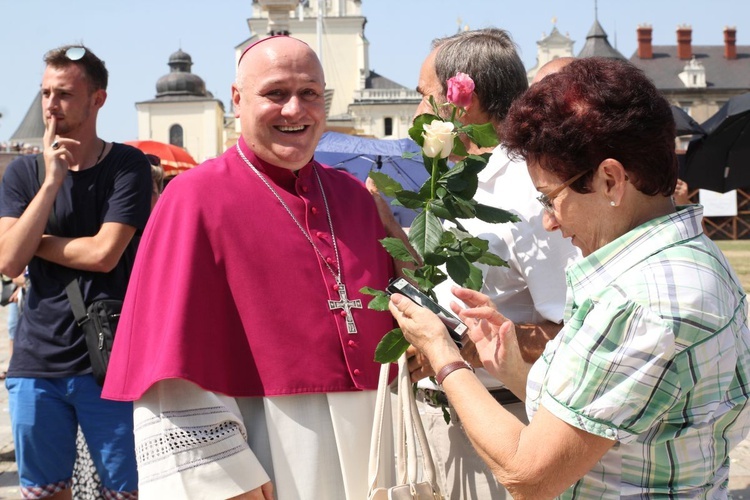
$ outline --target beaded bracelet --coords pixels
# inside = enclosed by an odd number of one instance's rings
[[[435,378],[438,385],[442,385],[443,382],[446,377],[453,372],[459,369],[468,369],[474,372],[473,368],[465,359],[460,361],[455,361],[447,364],[440,369],[436,375]]]

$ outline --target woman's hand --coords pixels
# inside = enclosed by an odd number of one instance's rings
[[[456,344],[450,336],[445,326],[437,315],[431,311],[418,305],[403,295],[396,293],[390,297],[389,309],[398,323],[407,341],[426,357],[431,366],[438,369],[448,363],[462,359]],[[420,360],[420,366],[424,364],[424,360]],[[421,376],[415,373],[412,378]]]
[[[454,286],[452,290],[453,294],[467,305],[468,309],[463,309],[455,303],[450,304],[452,308],[469,327],[468,335],[475,345],[483,366],[489,373],[509,387],[516,394],[525,392],[525,385],[530,365],[523,360],[516,336],[515,324],[497,311],[494,305],[487,296],[473,290]]]

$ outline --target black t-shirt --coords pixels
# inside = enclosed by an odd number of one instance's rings
[[[30,291],[19,323],[8,373],[9,377],[63,377],[88,373],[91,369],[82,329],[77,326],[64,288],[71,276],[77,276],[86,305],[98,299],[124,299],[138,244],[149,215],[152,186],[150,165],[143,153],[131,146],[114,143],[110,153],[98,164],[82,171],[69,171],[57,195],[54,206],[56,217],[54,228],[48,221],[45,233],[72,238],[95,236],[104,222],[117,222],[136,227],[136,233],[115,268],[109,274],[76,270],[72,272],[54,263],[34,257],[29,264]],[[19,157],[7,166],[0,188],[0,217],[20,217],[39,189],[35,155]]]

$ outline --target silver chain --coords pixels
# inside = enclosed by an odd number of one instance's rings
[[[311,245],[336,280],[337,284],[341,285],[341,266],[330,212],[322,182],[314,164],[311,166],[315,175],[322,194],[328,222],[337,265],[338,273],[334,272],[324,256],[315,244],[311,237],[303,227],[279,194],[260,172],[247,158],[241,150],[237,142],[236,148],[240,156],[244,161],[257,175],[275,196]]]

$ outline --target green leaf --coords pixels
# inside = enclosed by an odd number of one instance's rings
[[[446,208],[442,200],[435,200],[430,203],[429,207],[436,217],[444,219],[452,220],[454,217],[452,213],[448,210]]]
[[[439,253],[432,253],[424,256],[424,260],[425,264],[436,266],[440,266],[446,262],[446,257]]]
[[[467,200],[471,200],[476,193],[478,186],[478,179],[476,174],[468,174],[448,178],[446,184],[451,193]]]
[[[478,237],[473,236],[465,238],[461,241],[479,250],[484,253],[489,249],[489,245],[488,241]]]
[[[389,303],[390,299],[389,295],[384,293],[382,296],[374,297],[368,304],[368,309],[379,311],[388,311]]]
[[[453,281],[459,285],[464,286],[464,283],[469,280],[470,274],[470,263],[461,255],[448,258],[446,264],[446,270]]]
[[[480,290],[483,282],[482,270],[469,262],[462,256],[450,257],[446,265],[446,269],[452,280],[461,286],[475,290]]]
[[[454,193],[461,193],[469,187],[469,184],[466,179],[465,179],[460,176],[452,176],[447,178],[444,178],[446,186],[449,192]]]
[[[468,153],[465,146],[458,135],[455,136],[452,150],[452,154],[460,157],[464,157],[468,155]]]
[[[423,211],[416,216],[412,223],[409,233],[409,240],[416,251],[422,256],[434,252],[438,246],[443,229],[439,219],[431,211]]]
[[[483,277],[482,270],[476,266],[470,263],[470,275],[468,280],[464,284],[465,287],[474,290],[478,291],[482,288],[483,282]]]
[[[454,244],[457,240],[456,236],[453,232],[449,231],[444,231],[442,235],[441,236],[440,244],[443,246],[448,246]]]
[[[496,255],[490,252],[485,252],[477,261],[477,262],[488,265],[495,266],[505,267],[509,267],[507,261]]]
[[[384,291],[376,289],[373,288],[368,286],[364,286],[358,291],[361,293],[366,295],[370,295],[376,297],[382,295],[388,295]]]
[[[511,212],[498,208],[476,203],[475,209],[476,217],[483,221],[491,223],[519,222],[520,218]]]
[[[433,288],[443,282],[447,279],[447,275],[442,271],[440,267],[427,265],[422,268],[417,274],[421,275],[422,277],[419,285],[421,289],[432,292]]]
[[[441,407],[443,418],[447,426],[451,421],[451,415],[449,411],[446,407],[441,405]]]
[[[403,241],[398,238],[388,237],[380,240],[382,245],[394,259],[403,262],[418,263],[407,248]]]
[[[397,201],[402,205],[408,208],[415,209],[419,209],[424,208],[425,204],[427,200],[422,194],[411,191],[401,191],[395,195]]]
[[[414,271],[409,269],[403,269],[402,271],[404,275],[421,289],[428,291],[432,289],[435,285],[429,276],[431,276],[438,267],[429,265],[426,265]]]
[[[470,242],[462,242],[461,248],[463,254],[469,262],[475,262],[483,255],[484,251],[480,248],[474,245]]]
[[[461,165],[466,172],[473,175],[476,175],[486,167],[490,154],[484,154],[482,155],[470,155],[462,160],[460,161]]]
[[[405,338],[400,328],[396,328],[387,333],[381,340],[377,346],[375,352],[375,361],[379,363],[393,363],[397,362],[401,355],[406,352],[410,344],[408,342]]]
[[[403,152],[402,154],[402,158],[406,159],[410,159],[414,158],[418,156],[421,156],[421,152]]]
[[[429,96],[428,100],[431,107],[434,112],[434,114],[439,116],[440,112],[439,107],[433,95],[429,95]]]
[[[481,148],[493,147],[499,144],[498,137],[494,127],[491,123],[486,123],[482,124],[473,124],[465,126],[462,131],[471,139],[471,141]]]
[[[456,218],[467,219],[475,218],[474,205],[475,207],[475,202],[455,196],[445,197],[444,201],[446,208],[452,212]]]
[[[368,304],[368,308],[373,310],[380,311],[384,311],[388,310],[389,296],[385,291],[380,290],[365,286],[360,289],[360,293],[373,296],[373,299],[370,300]]]
[[[380,192],[384,195],[390,197],[394,197],[399,192],[403,190],[402,185],[387,175],[381,172],[376,172],[370,171],[368,177],[372,179]]]

